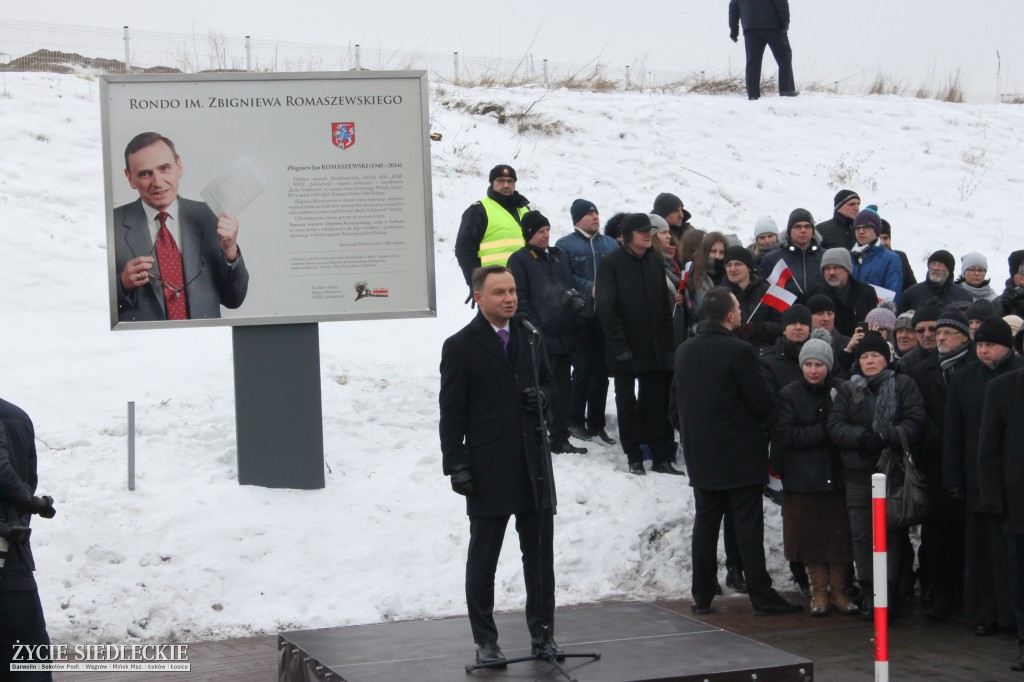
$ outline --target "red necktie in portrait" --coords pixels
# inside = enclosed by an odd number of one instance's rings
[[[181,254],[179,249],[166,225],[168,214],[161,211],[158,215],[161,227],[157,234],[156,253],[159,266],[159,277],[162,284],[168,320],[187,320],[187,305],[184,287],[183,268]]]

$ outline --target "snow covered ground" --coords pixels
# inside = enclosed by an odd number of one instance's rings
[[[906,251],[921,278],[926,255],[936,248],[986,253],[995,285],[1002,287],[1009,250],[1023,247],[1024,124],[1019,106],[958,105],[896,97],[846,97],[806,93],[795,99],[607,94],[531,89],[434,89],[430,128],[444,137],[432,145],[438,317],[430,320],[324,323],[320,330],[327,486],[321,491],[270,490],[237,485],[230,332],[227,328],[111,333],[108,328],[105,238],[98,84],[86,76],[7,73],[0,80],[0,395],[24,407],[36,421],[42,493],[55,496],[58,516],[32,524],[40,590],[51,634],[59,642],[191,639],[463,614],[463,565],[468,534],[463,504],[441,473],[436,424],[439,345],[472,317],[452,248],[462,210],[484,193],[489,167],[508,162],[518,170],[520,191],[553,221],[554,238],[571,230],[568,206],[578,196],[595,201],[606,219],[619,210],[648,211],[657,192],[681,195],[697,227],[735,232],[747,241],[758,216],[770,214],[784,228],[789,211],[801,205],[826,220],[837,188],[851,187],[893,224],[895,246]],[[688,596],[692,496],[685,478],[627,475],[621,450],[591,443],[589,454],[555,456],[559,498],[556,565],[558,603]],[[497,608],[522,608],[521,567],[513,540],[498,569]],[[776,582],[788,581],[778,510],[769,504],[765,549]],[[137,402],[138,482],[134,493],[126,489],[126,407],[129,399]],[[525,121],[558,129],[550,136],[466,111],[488,101],[528,115]]]

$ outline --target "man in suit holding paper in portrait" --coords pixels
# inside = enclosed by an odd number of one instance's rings
[[[115,273],[119,322],[220,318],[220,306],[237,309],[245,300],[249,276],[237,243],[239,220],[227,211],[216,216],[206,203],[184,199],[177,194],[184,167],[171,140],[155,132],[145,132],[134,137],[125,148],[125,175],[131,187],[139,192],[139,200],[114,209]]]

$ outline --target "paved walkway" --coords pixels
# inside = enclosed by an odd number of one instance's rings
[[[714,600],[714,611],[700,620],[814,661],[816,682],[872,682],[874,675],[873,627],[858,618],[833,614],[824,618],[812,618],[807,613],[776,617],[754,617],[746,597],[734,596]],[[907,604],[904,610],[910,612],[891,627],[890,635],[890,677],[894,680],[926,680],[930,682],[1024,682],[1024,673],[1010,672],[1009,665],[1016,655],[1016,636],[1010,633],[1000,633],[991,637],[976,637],[968,623],[953,619],[935,624],[924,618],[917,606]],[[155,673],[135,675],[127,673],[55,673],[56,682],[183,682],[187,680],[229,682],[272,681],[277,676],[276,635],[211,642],[189,643],[190,673]],[[657,602],[660,606],[691,617],[689,600]],[[453,672],[453,680],[465,680],[462,670]],[[789,598],[803,601],[799,596],[790,594]]]

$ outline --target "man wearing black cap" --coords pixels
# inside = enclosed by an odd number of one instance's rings
[[[674,454],[672,428],[668,420],[668,399],[671,376],[673,340],[671,317],[673,301],[666,286],[663,261],[652,249],[652,225],[648,214],[634,213],[626,216],[621,223],[623,246],[605,258],[598,268],[596,287],[597,314],[606,340],[606,360],[614,378],[620,440],[632,474],[645,475],[641,443],[649,444],[653,454],[653,472],[680,474],[669,462]]]
[[[731,0],[729,7],[730,38],[734,42],[738,41],[740,26],[742,22],[746,54],[746,65],[745,76],[748,99],[759,100],[762,61],[766,45],[770,48],[779,68],[778,83],[780,96],[797,96],[792,65],[792,51],[788,38],[790,16],[788,0]]]
[[[522,216],[522,234],[527,244],[509,258],[507,266],[515,278],[520,312],[542,333],[550,367],[555,379],[558,392],[548,411],[548,427],[552,453],[586,453],[587,449],[574,446],[569,441],[569,423],[571,355],[576,345],[576,316],[586,303],[575,289],[568,256],[556,247],[550,246],[550,222],[538,211],[530,211]]]
[[[816,228],[822,239],[822,250],[840,247],[850,250],[856,242],[853,230],[853,221],[860,209],[861,200],[857,193],[848,189],[842,189],[834,196],[834,213],[832,218],[819,224]]]
[[[1012,353],[1012,335],[1009,325],[998,317],[987,317],[975,331],[975,349],[978,361],[955,371],[949,383],[944,422],[943,443],[943,486],[951,496],[964,499],[966,504],[965,561],[965,604],[974,612],[963,614],[975,622],[975,633],[980,636],[993,635],[998,627],[1011,627],[1013,623],[1008,592],[1008,578],[1006,562],[1006,540],[999,520],[983,513],[978,484],[978,448],[986,387],[991,380],[1013,370],[1024,368],[1024,360]]]
[[[799,295],[824,283],[821,271],[821,259],[824,252],[820,246],[818,237],[815,232],[813,215],[805,209],[799,208],[792,211],[787,222],[787,230],[778,250],[766,255],[759,266],[759,273],[766,279],[780,260],[784,261],[794,275],[786,288]]]
[[[570,212],[575,230],[558,240],[555,245],[568,255],[576,290],[582,295],[585,305],[578,317],[578,330],[576,348],[572,357],[572,400],[569,419],[569,429],[573,437],[588,440],[595,435],[610,446],[616,443],[607,433],[605,410],[609,384],[605,353],[605,341],[595,309],[594,300],[596,274],[601,262],[620,246],[615,239],[600,232],[600,219],[597,206],[588,200],[580,198],[571,203]]]
[[[470,284],[473,271],[478,267],[492,265],[505,265],[509,257],[524,245],[521,230],[521,218],[529,209],[528,200],[516,191],[517,174],[512,167],[504,164],[493,167],[489,174],[489,187],[485,198],[474,202],[463,214],[455,245],[455,254],[467,284]],[[465,303],[473,301],[472,291]]]
[[[944,307],[959,301],[969,303],[973,301],[973,297],[966,291],[960,287],[954,285],[955,258],[951,253],[945,250],[937,250],[928,257],[928,270],[926,280],[907,289],[900,300],[898,309],[900,313],[910,310],[915,310],[922,304],[931,299],[937,299],[938,304]]]
[[[739,335],[750,343],[759,351],[772,346],[778,338],[782,330],[781,318],[782,314],[776,309],[761,302],[770,285],[756,273],[753,255],[743,246],[730,246],[726,250],[723,260],[726,277],[725,281],[740,302],[743,323],[737,331]]]
[[[834,325],[839,334],[852,337],[857,323],[863,321],[868,312],[877,306],[877,294],[871,286],[858,281],[851,276],[853,267],[850,252],[843,247],[830,248],[822,255],[821,270],[825,283],[803,294],[803,298],[808,299],[819,294],[827,296],[832,299],[835,309]]]
[[[679,242],[685,232],[694,228],[689,222],[692,216],[684,207],[683,201],[676,195],[669,193],[661,193],[655,199],[651,213],[663,217],[669,225],[669,229],[673,237]]]
[[[964,509],[962,498],[949,497],[946,493],[943,478],[943,424],[946,412],[947,387],[954,371],[977,360],[971,348],[969,323],[965,316],[950,306],[942,311],[935,325],[936,352],[914,367],[911,373],[923,396],[928,419],[928,425],[918,455],[917,464],[924,474],[928,489],[929,501],[928,517],[922,525],[923,566],[932,594],[932,601],[925,614],[931,619],[943,619],[956,609],[962,596],[963,578]]]

